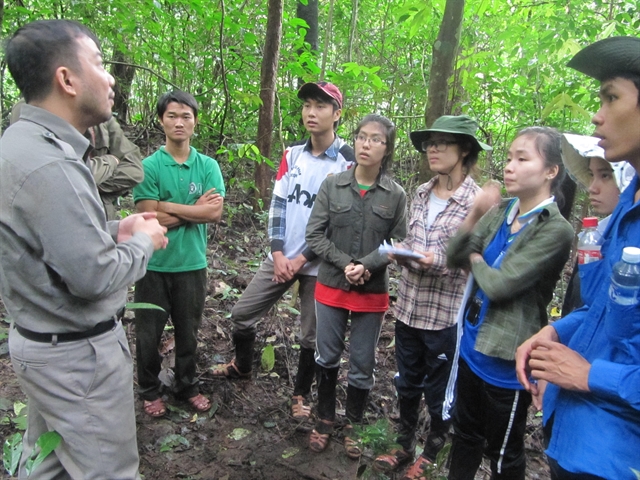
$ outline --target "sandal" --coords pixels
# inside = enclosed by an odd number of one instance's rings
[[[433,465],[431,461],[424,457],[421,454],[412,466],[405,474],[401,480],[427,480],[427,474],[426,470],[428,466]]]
[[[213,376],[224,377],[230,379],[251,379],[251,370],[247,372],[241,372],[238,368],[235,362],[235,358],[228,363],[220,365],[216,367],[211,367]]]
[[[373,465],[376,470],[383,472],[391,472],[398,469],[413,459],[413,454],[403,449],[392,449],[389,453],[378,456],[374,461]]]
[[[193,397],[192,397],[187,400],[192,407],[198,412],[204,412],[208,411],[211,407],[211,403],[203,394],[199,394]]]
[[[156,418],[163,417],[166,413],[166,407],[163,400],[160,397],[153,401],[145,400],[143,402],[143,408],[145,413],[151,417]]]
[[[362,442],[358,439],[354,438],[355,433],[353,427],[349,425],[343,429],[344,437],[344,445],[347,457],[354,460],[358,460],[362,455]]]
[[[326,449],[328,445],[331,432],[333,428],[333,422],[325,420],[320,420],[320,421],[310,434],[309,441],[309,449],[318,454]],[[317,430],[325,431],[327,433],[321,433]]]
[[[292,402],[291,409],[293,418],[297,420],[304,421],[309,420],[311,413],[311,407],[304,404],[305,399],[303,395],[292,396]]]

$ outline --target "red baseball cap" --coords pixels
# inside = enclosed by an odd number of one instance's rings
[[[343,97],[341,92],[338,87],[331,83],[322,81],[317,82],[312,82],[304,84],[299,90],[297,95],[301,100],[317,94],[322,93],[337,101],[339,108],[342,108]]]

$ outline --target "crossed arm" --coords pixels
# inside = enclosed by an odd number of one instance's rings
[[[137,202],[136,206],[138,213],[149,212],[157,212],[157,218],[160,224],[170,229],[188,223],[212,223],[219,222],[221,218],[224,198],[216,192],[214,187],[206,192],[198,199],[194,205],[189,205],[153,200],[142,200]]]

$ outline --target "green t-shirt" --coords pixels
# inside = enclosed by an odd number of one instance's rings
[[[216,188],[216,192],[224,196],[225,190],[221,172],[217,161],[196,151],[192,146],[188,160],[182,164],[177,163],[163,146],[158,151],[143,160],[144,180],[133,189],[134,201],[149,200],[163,201],[188,205],[194,205],[202,194],[212,188]],[[206,268],[207,224],[187,223],[168,230],[167,235],[169,242],[166,249],[157,250],[149,262],[148,270],[159,272],[183,272]]]

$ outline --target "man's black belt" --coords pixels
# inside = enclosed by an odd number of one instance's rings
[[[76,341],[96,336],[113,329],[116,323],[115,319],[112,319],[96,324],[92,329],[80,332],[59,333],[57,334],[35,332],[17,325],[14,326],[22,336],[32,341],[44,343],[55,343]]]

